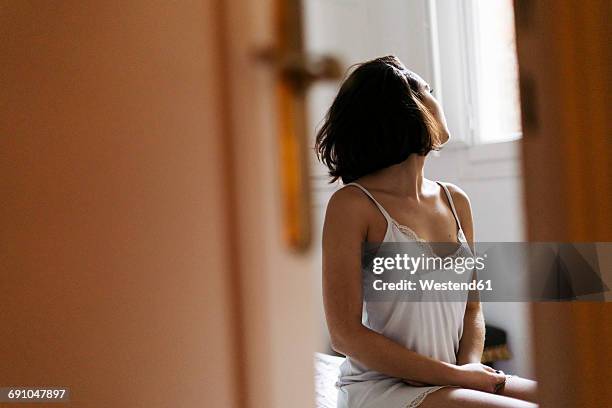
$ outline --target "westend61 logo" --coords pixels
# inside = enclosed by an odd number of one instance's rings
[[[440,270],[449,271],[453,271],[460,275],[471,270],[481,271],[485,269],[485,263],[486,253],[484,256],[464,257],[447,257],[443,258],[436,256],[426,256],[424,253],[416,257],[405,254],[395,254],[394,256],[380,257],[374,257],[372,260],[372,272],[378,276],[386,271],[403,271],[413,275],[418,271],[436,271]]]

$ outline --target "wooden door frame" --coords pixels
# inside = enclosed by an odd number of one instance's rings
[[[570,0],[515,1],[515,8],[523,117],[523,157],[528,237],[530,241],[591,242],[612,241],[612,145],[610,123],[608,116],[610,87],[609,2],[605,0],[574,1]],[[612,406],[612,393],[610,383],[612,376],[612,308],[610,303],[550,304],[532,304],[532,317],[536,365],[542,407],[595,407]]]

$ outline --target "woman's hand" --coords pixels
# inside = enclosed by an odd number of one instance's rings
[[[501,371],[497,371],[490,367],[479,363],[473,363],[462,365],[457,367],[458,369],[456,381],[456,385],[467,388],[491,393],[495,393],[499,386],[505,382],[506,378],[505,374]]]

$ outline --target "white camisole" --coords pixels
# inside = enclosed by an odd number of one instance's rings
[[[455,364],[460,340],[463,332],[463,321],[467,297],[465,301],[411,302],[403,301],[399,298],[388,301],[363,302],[362,323],[367,327],[389,338],[413,351],[447,363]],[[409,385],[401,380],[369,369],[348,356],[340,367],[340,375],[337,385],[339,390],[338,399],[338,408],[414,408],[421,404],[427,395],[445,386],[428,386],[420,387]],[[356,183],[350,183],[345,186],[353,186],[362,190],[376,205],[387,221],[387,229],[383,242],[420,242],[426,250],[429,244],[417,236],[411,229],[396,222],[366,188]],[[465,238],[450,192],[444,184],[438,182],[444,191],[457,224],[458,248],[449,257],[471,257],[472,253]]]

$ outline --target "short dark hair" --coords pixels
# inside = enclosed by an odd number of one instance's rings
[[[404,161],[412,154],[425,155],[432,150],[438,150],[441,146],[438,126],[436,120],[422,102],[422,92],[417,81],[396,56],[385,56],[356,65],[356,67],[344,82],[333,102],[316,137],[315,149],[319,160],[327,166],[333,182],[340,178],[346,184],[375,171]]]

